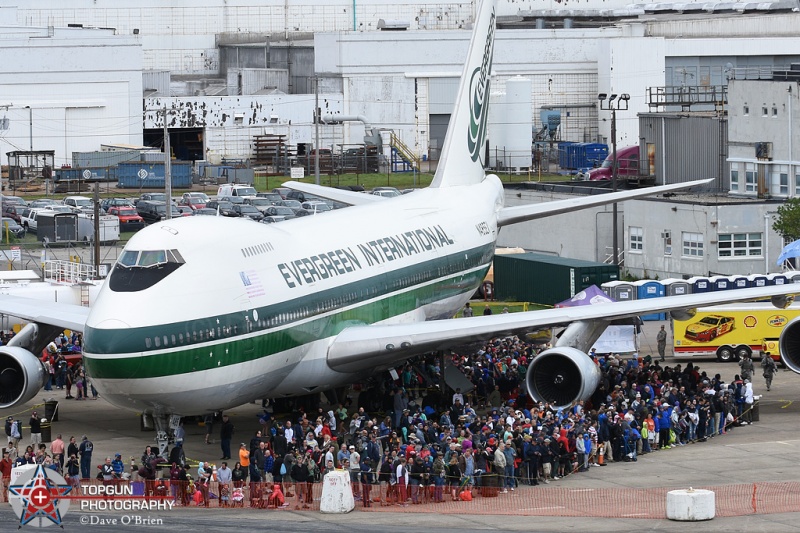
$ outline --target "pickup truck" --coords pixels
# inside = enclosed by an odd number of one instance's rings
[[[20,225],[28,232],[36,232],[37,228],[37,216],[38,212],[42,210],[42,208],[24,208],[20,214]]]
[[[143,218],[138,213],[135,207],[129,206],[110,206],[107,211],[108,215],[113,215],[119,218],[120,231],[136,231],[143,228],[145,225]]]

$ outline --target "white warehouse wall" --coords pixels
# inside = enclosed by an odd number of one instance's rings
[[[27,35],[6,36],[0,49],[0,62],[4,67],[0,75],[0,110],[10,121],[9,129],[0,134],[0,148],[3,164],[7,163],[6,152],[31,149],[38,150],[55,150],[55,166],[72,162],[71,152],[98,150],[101,144],[141,144],[142,49],[135,38],[115,36],[111,31],[69,29],[53,31],[50,37],[47,29],[26,28]]]

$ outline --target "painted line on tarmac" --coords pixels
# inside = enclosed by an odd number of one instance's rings
[[[754,442],[744,443],[728,444],[724,445],[727,447],[748,446],[752,446],[757,445],[759,446],[767,444],[780,444],[782,445],[793,446],[797,444],[791,444],[800,442],[800,440],[790,440],[788,441],[770,441]]]
[[[564,506],[543,506],[545,507],[541,507],[523,508],[518,510],[522,511],[526,511],[530,510],[532,511],[547,510],[562,509],[566,509],[566,507]]]

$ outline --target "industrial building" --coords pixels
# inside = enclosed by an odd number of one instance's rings
[[[110,0],[0,0],[0,20],[7,34],[6,74],[0,77],[0,106],[6,113],[0,151],[53,150],[56,167],[72,161],[71,152],[97,150],[102,145],[160,145],[166,120],[174,155],[183,159],[272,161],[270,154],[306,153],[315,146],[342,151],[368,142],[403,148],[407,161],[433,168],[445,134],[470,33],[474,3],[415,0],[390,5],[382,1],[199,0],[190,6],[182,2]],[[543,0],[500,1],[493,71],[489,163],[502,169],[523,170],[531,165],[529,152],[535,132],[544,131],[548,140],[611,143],[612,113],[598,105],[598,94],[629,95],[628,108],[615,112],[617,146],[640,145],[642,174],[657,184],[712,177],[711,194],[752,196],[756,199],[725,204],[721,212],[713,199],[662,199],[669,215],[692,205],[692,219],[700,216],[706,263],[691,255],[650,265],[646,246],[663,247],[662,235],[669,228],[678,247],[678,234],[696,232],[689,226],[651,228],[646,210],[625,206],[616,232],[624,236],[625,267],[637,275],[650,270],[672,276],[762,270],[781,242],[764,221],[774,210],[769,199],[795,195],[798,187],[791,116],[796,113],[797,81],[765,86],[763,73],[789,71],[800,62],[800,7],[796,0],[746,4],[697,2],[656,4],[593,0],[563,5]],[[594,261],[605,261],[616,255],[609,250],[610,221],[606,207],[580,214],[524,225],[501,235],[502,244]],[[747,234],[761,233],[762,253],[729,261],[709,248],[719,242],[716,233],[745,227]],[[509,191],[509,204],[534,194],[546,199],[568,192]],[[551,235],[565,227],[581,229],[563,237],[556,246]],[[642,251],[638,255],[636,229],[643,228]],[[745,245],[755,253],[757,240],[754,234]]]

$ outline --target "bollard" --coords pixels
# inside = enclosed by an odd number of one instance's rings
[[[341,470],[336,470],[324,474],[322,492],[320,503],[320,512],[334,514],[342,514],[351,512],[355,507],[355,503],[350,482],[349,472]]]
[[[668,492],[667,497],[666,513],[668,519],[678,521],[697,521],[710,520],[715,517],[715,492],[707,490],[695,490],[690,487],[688,490],[675,490]]]

